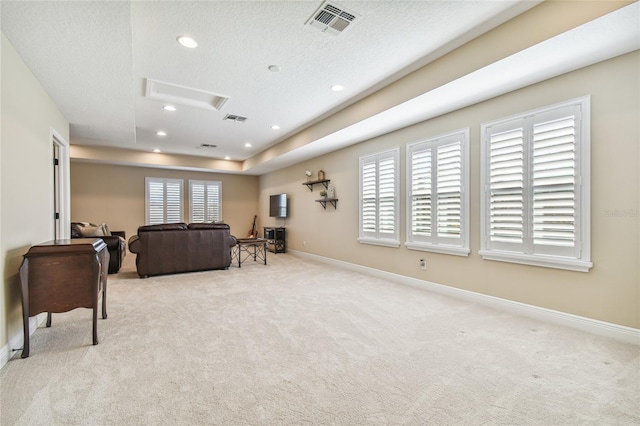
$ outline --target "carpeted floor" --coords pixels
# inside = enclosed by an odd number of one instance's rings
[[[4,425],[305,425],[625,425],[640,424],[640,347],[520,317],[285,254],[269,255],[268,266],[248,261],[243,268],[137,279],[131,254],[121,274],[108,276],[108,319],[98,321],[99,345],[91,345],[91,310],[81,309],[53,316],[53,327],[37,329],[31,341],[31,357],[21,360],[18,353],[0,372],[0,423]]]

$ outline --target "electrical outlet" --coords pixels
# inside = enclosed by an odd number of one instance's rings
[[[420,259],[420,266],[422,270],[426,270],[427,268],[426,264],[426,260],[424,259]]]
[[[306,247],[306,240],[304,240],[302,241],[303,247]]]

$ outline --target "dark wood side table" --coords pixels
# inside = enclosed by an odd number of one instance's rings
[[[24,343],[22,358],[28,357],[30,352],[29,337],[29,318],[43,312],[47,312],[47,327],[51,327],[51,314],[66,312],[80,307],[93,309],[93,345],[98,344],[97,329],[97,312],[99,300],[102,296],[102,318],[107,319],[106,304],[106,291],[109,253],[103,240],[98,238],[77,238],[64,240],[55,240],[32,246],[24,257],[20,270],[24,334]]]

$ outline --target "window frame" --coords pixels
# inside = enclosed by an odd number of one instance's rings
[[[400,216],[399,212],[400,206],[400,147],[394,147],[394,148],[368,155],[360,156],[359,161],[359,235],[358,239],[359,243],[385,246],[390,247],[400,247]],[[380,223],[379,219],[380,207],[380,184],[379,180],[380,162],[389,159],[393,159],[393,232],[389,233],[385,233],[380,230]],[[376,176],[375,200],[376,218],[375,231],[366,231],[364,228],[364,176],[363,174],[364,166],[375,162]]]
[[[461,129],[407,144],[406,159],[407,163],[406,168],[406,240],[405,245],[408,249],[462,256],[468,256],[470,252],[469,243],[469,147],[470,128]],[[459,238],[450,239],[437,236],[437,187],[438,181],[437,177],[438,161],[437,148],[443,146],[452,145],[456,142],[460,144],[460,183],[461,187],[460,202],[460,229]],[[433,227],[436,231],[436,235],[424,236],[418,236],[413,234],[413,189],[414,185],[413,166],[413,154],[420,151],[433,150],[437,154],[431,156],[431,168],[432,202],[435,206],[431,216]]]
[[[222,181],[210,181],[190,179],[188,183],[189,193],[189,223],[197,223],[218,222],[222,221]],[[204,195],[205,199],[203,208],[204,210],[204,221],[202,222],[194,220],[194,202],[193,198],[194,194],[193,188],[194,184],[200,184],[204,185]],[[208,212],[208,205],[207,201],[208,193],[207,191],[210,186],[216,186],[218,189],[218,199],[217,203],[218,207],[218,217],[215,219],[210,219]]]
[[[184,191],[184,181],[181,179],[145,177],[145,223],[148,225],[162,223],[179,222],[183,222]],[[162,183],[163,187],[163,222],[154,222],[152,223],[150,215],[151,214],[150,185],[153,183]],[[170,220],[167,213],[167,183],[178,184],[179,186],[179,211],[180,217],[176,220]]]
[[[593,265],[591,260],[590,209],[590,124],[591,120],[590,105],[589,95],[481,124],[481,248],[479,252],[483,259],[584,272],[588,272]],[[561,112],[570,108],[574,109],[575,130],[574,189],[574,235],[573,254],[555,252],[550,245],[548,250],[544,249],[545,245],[534,245],[533,222],[534,213],[533,209],[534,177],[533,173],[534,127],[540,124],[535,118],[559,116]],[[523,234],[521,243],[513,243],[490,241],[490,176],[490,135],[516,128],[518,123],[522,125],[523,137],[523,196],[523,212],[522,216]]]

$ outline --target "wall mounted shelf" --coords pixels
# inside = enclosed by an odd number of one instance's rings
[[[319,199],[314,201],[321,203],[320,204],[324,207],[322,208],[326,209],[326,204],[329,203],[334,206],[334,209],[337,209],[337,203],[338,199],[336,198],[327,198],[323,199]]]
[[[302,184],[307,186],[311,192],[312,190],[313,192],[313,186],[316,184],[321,184],[326,188],[324,189],[328,188],[328,183],[331,181],[328,179],[322,179],[324,180],[319,180],[303,182]]]

